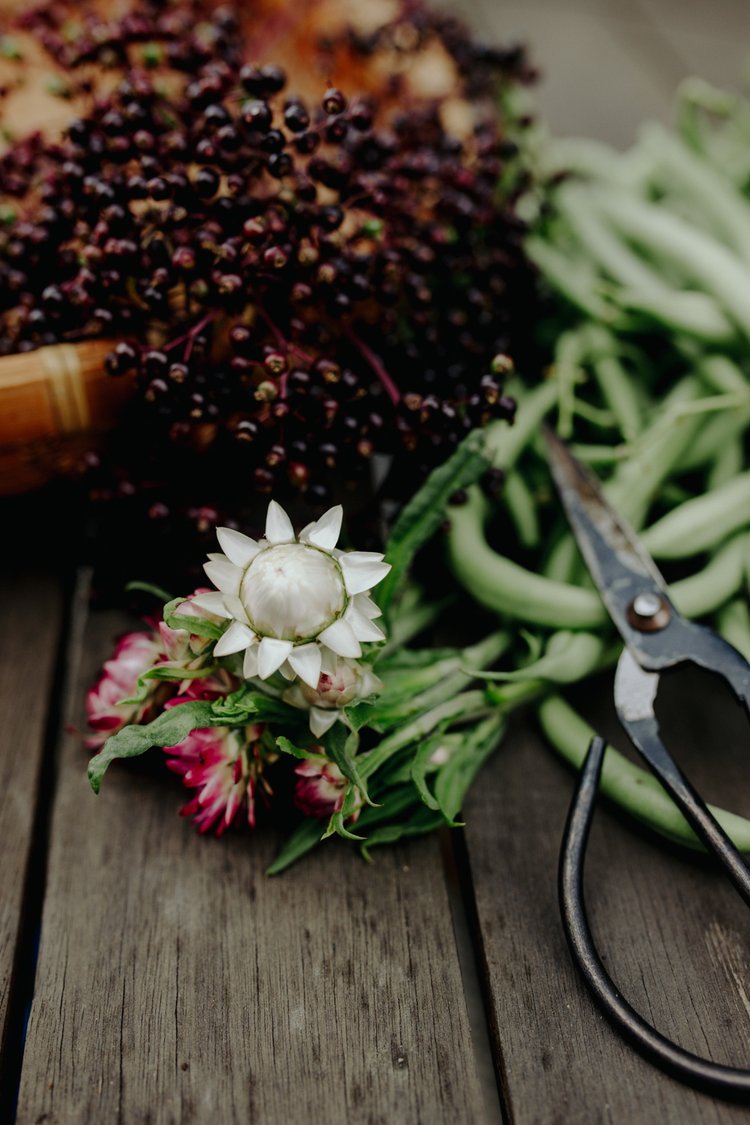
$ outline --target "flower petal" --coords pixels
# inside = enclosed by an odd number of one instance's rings
[[[192,604],[213,614],[225,618],[230,618],[235,615],[225,606],[224,595],[219,591],[212,591],[208,593],[195,595],[191,600]]]
[[[255,635],[247,625],[234,620],[227,630],[217,642],[214,648],[214,656],[219,657],[235,653],[247,648],[255,639]]]
[[[246,649],[243,665],[243,676],[247,679],[255,679],[258,675],[258,646],[252,645]]]
[[[336,721],[339,716],[335,710],[328,711],[320,708],[312,707],[309,714],[309,724],[311,732],[316,737],[322,737]]]
[[[264,680],[273,674],[284,662],[289,656],[294,646],[292,642],[263,636],[258,649],[258,676]]]
[[[361,647],[350,625],[344,619],[339,619],[320,633],[317,640],[324,644],[339,656],[357,658],[361,656]]]
[[[244,569],[248,566],[250,562],[261,549],[255,540],[238,531],[221,526],[217,531],[217,538],[222,549],[231,562]]]
[[[316,546],[326,550],[332,550],[336,545],[340,534],[343,517],[343,508],[340,504],[330,509],[306,530],[306,540]]]
[[[380,607],[365,593],[361,593],[354,596],[352,600],[358,611],[370,620],[372,620],[382,615]]]
[[[265,532],[265,537],[270,544],[276,544],[296,541],[293,527],[285,510],[275,501],[271,500],[268,507]]]
[[[227,609],[233,618],[243,623],[250,624],[244,605],[239,596],[231,594],[224,594],[224,603]]]
[[[352,600],[343,618],[351,627],[358,641],[380,641],[385,639],[385,634],[382,629],[360,611],[356,604]]]
[[[383,579],[391,569],[391,565],[383,561],[383,555],[375,552],[353,552],[344,553],[338,561],[342,571],[347,591],[350,595],[354,595],[369,590]]]
[[[204,564],[204,570],[209,579],[223,593],[238,595],[243,572],[224,556],[215,556],[212,560]]]
[[[322,656],[320,648],[317,643],[313,643],[295,647],[288,659],[289,664],[298,676],[313,689],[317,688],[320,677]]]

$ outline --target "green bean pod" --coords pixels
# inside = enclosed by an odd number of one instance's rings
[[[635,818],[669,839],[697,850],[704,850],[702,845],[685,819],[652,774],[635,765],[612,747],[608,747],[605,754],[600,787],[603,794]],[[546,698],[538,707],[537,714],[546,737],[563,758],[576,769],[580,769],[595,731],[559,696]],[[750,822],[742,817],[714,806],[708,807],[740,851],[750,855]]]

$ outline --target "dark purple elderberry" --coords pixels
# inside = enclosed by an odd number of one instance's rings
[[[260,143],[260,148],[266,152],[275,154],[281,152],[285,145],[286,139],[280,130],[270,129],[262,139]]]
[[[287,102],[284,112],[284,125],[292,132],[296,134],[303,133],[308,127],[310,123],[310,116],[304,104],[299,100],[295,99]]]
[[[277,179],[281,179],[291,173],[294,165],[290,155],[282,152],[269,157],[267,161],[267,168],[269,173]]]
[[[194,189],[197,195],[203,199],[209,199],[216,195],[220,185],[220,177],[214,170],[208,167],[203,167],[198,171],[193,182]]]
[[[329,88],[325,93],[322,100],[322,106],[325,113],[332,116],[340,114],[345,111],[347,104],[346,99],[341,90],[334,88]]]
[[[262,133],[266,133],[271,127],[273,119],[273,114],[267,102],[260,100],[254,100],[244,104],[241,111],[241,120],[247,129]]]
[[[297,136],[294,141],[294,147],[300,155],[309,155],[315,152],[320,144],[320,136],[314,132],[306,132]]]
[[[270,94],[278,93],[285,87],[287,79],[285,71],[281,68],[272,64],[268,64],[261,67],[260,71],[265,93]]]
[[[152,378],[162,376],[167,372],[169,365],[169,361],[165,352],[157,349],[151,349],[144,354],[142,362],[145,373]]]
[[[203,114],[206,124],[210,127],[218,128],[227,124],[231,121],[230,115],[224,106],[220,103],[212,103],[205,108]]]

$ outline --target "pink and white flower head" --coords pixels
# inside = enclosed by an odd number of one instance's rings
[[[144,707],[144,702],[122,703],[138,694],[138,679],[163,658],[163,649],[159,632],[140,632],[127,633],[119,639],[112,658],[105,662],[100,678],[86,695],[86,707],[88,724],[97,734],[85,741],[89,749],[99,748],[107,738],[129,723],[137,720]]]
[[[184,785],[198,792],[180,811],[182,816],[192,817],[200,833],[207,833],[214,828],[216,836],[221,836],[231,824],[245,818],[252,829],[255,823],[255,809],[254,800],[256,779],[251,747],[262,735],[262,726],[252,725],[240,729],[223,727],[193,730],[183,742],[164,751],[170,756],[167,765],[174,772],[182,776]]]
[[[309,711],[309,724],[311,732],[319,738],[341,717],[341,709],[347,705],[377,693],[382,689],[382,682],[369,665],[355,660],[326,653],[322,660],[321,673],[317,685],[314,689],[304,682],[295,683],[283,693],[284,701],[296,707]]]
[[[191,632],[187,629],[173,629],[163,621],[159,621],[158,628],[166,659],[170,661],[190,661],[193,657],[203,654],[213,642],[205,637]],[[175,607],[175,613],[181,617],[207,620],[215,624],[221,624],[222,618],[196,604],[196,598],[211,591],[206,587],[200,587]]]
[[[318,687],[324,654],[350,659],[361,657],[361,642],[384,640],[384,633],[374,622],[381,612],[368,593],[391,569],[379,553],[336,550],[343,516],[341,505],[329,509],[320,519],[306,526],[297,537],[287,513],[273,500],[269,503],[264,538],[257,541],[229,528],[218,528],[217,535],[224,553],[210,555],[204,570],[219,592],[197,595],[194,604],[232,622],[213,649],[217,658],[244,651],[243,676],[265,680],[278,670],[289,680],[299,679],[313,689]]]
[[[324,757],[301,761],[294,769],[298,779],[295,787],[294,798],[295,805],[304,815],[323,819],[327,819],[342,808],[347,784],[347,780],[336,765]],[[363,803],[362,794],[356,793],[355,806],[350,819],[355,820]]]

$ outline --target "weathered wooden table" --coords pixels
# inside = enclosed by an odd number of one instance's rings
[[[595,1010],[570,966],[555,903],[557,850],[573,780],[527,721],[507,739],[467,801],[465,830],[378,852],[371,868],[335,841],[277,880],[262,874],[278,842],[268,833],[201,840],[175,813],[182,797],[177,782],[114,768],[98,801],[87,790],[80,736],[83,694],[125,621],[119,614],[89,610],[87,572],[75,569],[58,533],[22,535],[13,522],[19,507],[0,509],[10,556],[0,584],[0,1121],[24,1123],[253,1122],[404,1123],[733,1122],[747,1119],[748,1111],[701,1096],[665,1078],[624,1047]],[[697,1052],[746,1066],[750,1058],[750,921],[735,894],[700,860],[658,845],[601,808],[589,852],[587,885],[594,930],[622,989],[658,1027]],[[745,53],[749,18],[742,0],[686,8],[675,0],[483,3],[471,4],[477,22],[493,35],[528,33],[550,78],[541,102],[555,129],[628,141],[639,118],[667,115],[668,95],[681,75],[693,69],[717,80]],[[689,774],[711,799],[750,815],[750,768],[747,729],[727,702],[682,681],[672,691],[673,728]]]

